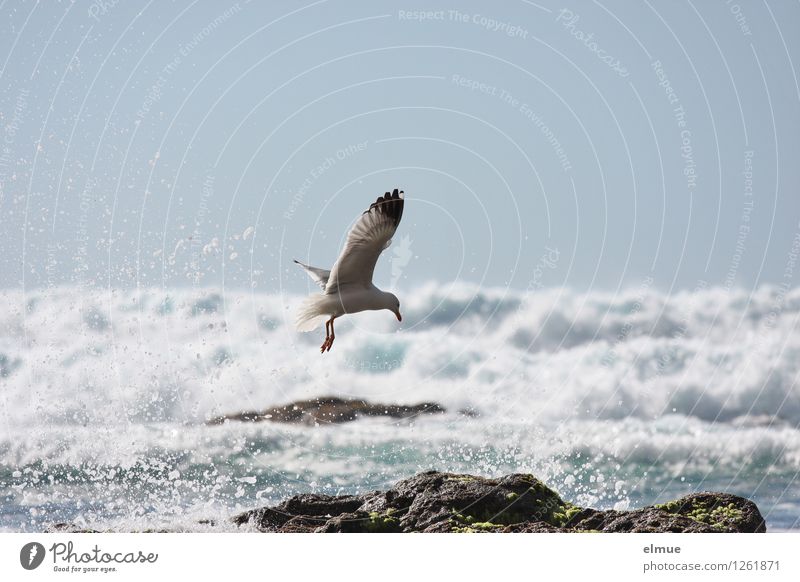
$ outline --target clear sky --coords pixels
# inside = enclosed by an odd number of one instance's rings
[[[24,2],[4,1],[0,21],[0,197],[0,286],[37,287],[67,283],[128,286],[224,285],[268,291],[308,289],[309,281],[290,261],[295,257],[326,268],[333,263],[348,226],[375,197],[396,186],[405,190],[408,203],[394,247],[377,272],[378,285],[412,286],[430,280],[460,280],[494,286],[616,289],[650,280],[663,289],[691,289],[700,284],[751,287],[766,283],[795,285],[790,253],[800,230],[800,91],[798,87],[800,3],[794,2],[524,2],[154,2]]]

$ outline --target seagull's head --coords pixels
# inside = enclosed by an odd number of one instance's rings
[[[390,310],[394,313],[398,321],[402,321],[402,317],[400,311],[400,303],[398,299],[394,294],[390,293],[384,293],[384,299],[385,303],[383,308]]]

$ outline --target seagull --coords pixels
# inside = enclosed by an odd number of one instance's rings
[[[388,310],[394,313],[398,321],[402,321],[399,300],[394,294],[380,290],[372,282],[375,266],[382,251],[390,246],[392,238],[401,220],[404,206],[404,192],[394,188],[392,193],[387,192],[376,200],[359,218],[349,232],[343,249],[331,270],[313,267],[294,259],[323,290],[323,294],[315,294],[306,298],[297,315],[296,328],[302,332],[312,331],[320,324],[323,317],[330,317],[325,321],[326,337],[320,349],[321,353],[329,352],[335,340],[334,320],[343,315],[369,310]]]

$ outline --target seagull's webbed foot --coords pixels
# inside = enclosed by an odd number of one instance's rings
[[[325,351],[330,351],[331,347],[332,347],[334,338],[333,336],[330,336],[325,339],[320,349],[322,354],[323,353],[327,352]]]

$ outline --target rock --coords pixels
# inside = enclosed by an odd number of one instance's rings
[[[609,533],[664,533],[668,532],[681,533],[710,533],[717,531],[708,525],[696,521],[682,515],[670,514],[654,507],[647,507],[642,509],[627,511],[608,511],[584,510],[590,515],[572,522],[571,528],[580,531],[599,531]]]
[[[44,529],[44,533],[100,533],[99,531],[82,527],[72,523],[65,523],[55,523],[48,526]]]
[[[385,492],[376,491],[355,496],[297,495],[275,507],[255,509],[235,516],[232,521],[239,525],[248,525],[263,532],[429,532],[454,533],[609,532],[766,532],[764,520],[755,504],[747,499],[723,493],[696,493],[666,504],[627,511],[599,510],[578,507],[562,499],[557,493],[530,474],[513,474],[495,479],[466,475],[429,471],[401,481]]]
[[[716,531],[734,531],[748,533],[762,533],[766,531],[766,525],[757,507],[753,502],[731,494],[702,492],[685,496],[675,501],[660,505],[654,506],[671,514],[685,516],[697,522],[706,524]]]
[[[335,517],[314,531],[329,533],[399,533],[403,531],[400,524],[400,520],[395,516],[393,511],[388,511],[383,513],[358,511],[351,513],[345,514]]]
[[[332,496],[316,494],[303,494],[291,498],[272,508],[260,508],[232,518],[235,524],[241,525],[247,522],[264,531],[278,531],[290,522],[292,531],[308,531],[322,526],[331,518],[355,511],[364,503],[364,498],[360,496]],[[303,518],[298,520],[294,518]]]
[[[422,403],[414,405],[390,405],[370,403],[364,400],[333,397],[321,397],[313,399],[297,401],[286,405],[270,408],[263,411],[251,411],[221,416],[209,420],[207,424],[216,425],[231,421],[257,422],[264,421],[316,425],[349,422],[361,417],[373,417],[382,416],[400,419],[412,418],[418,415],[444,413],[445,408],[435,403]]]

